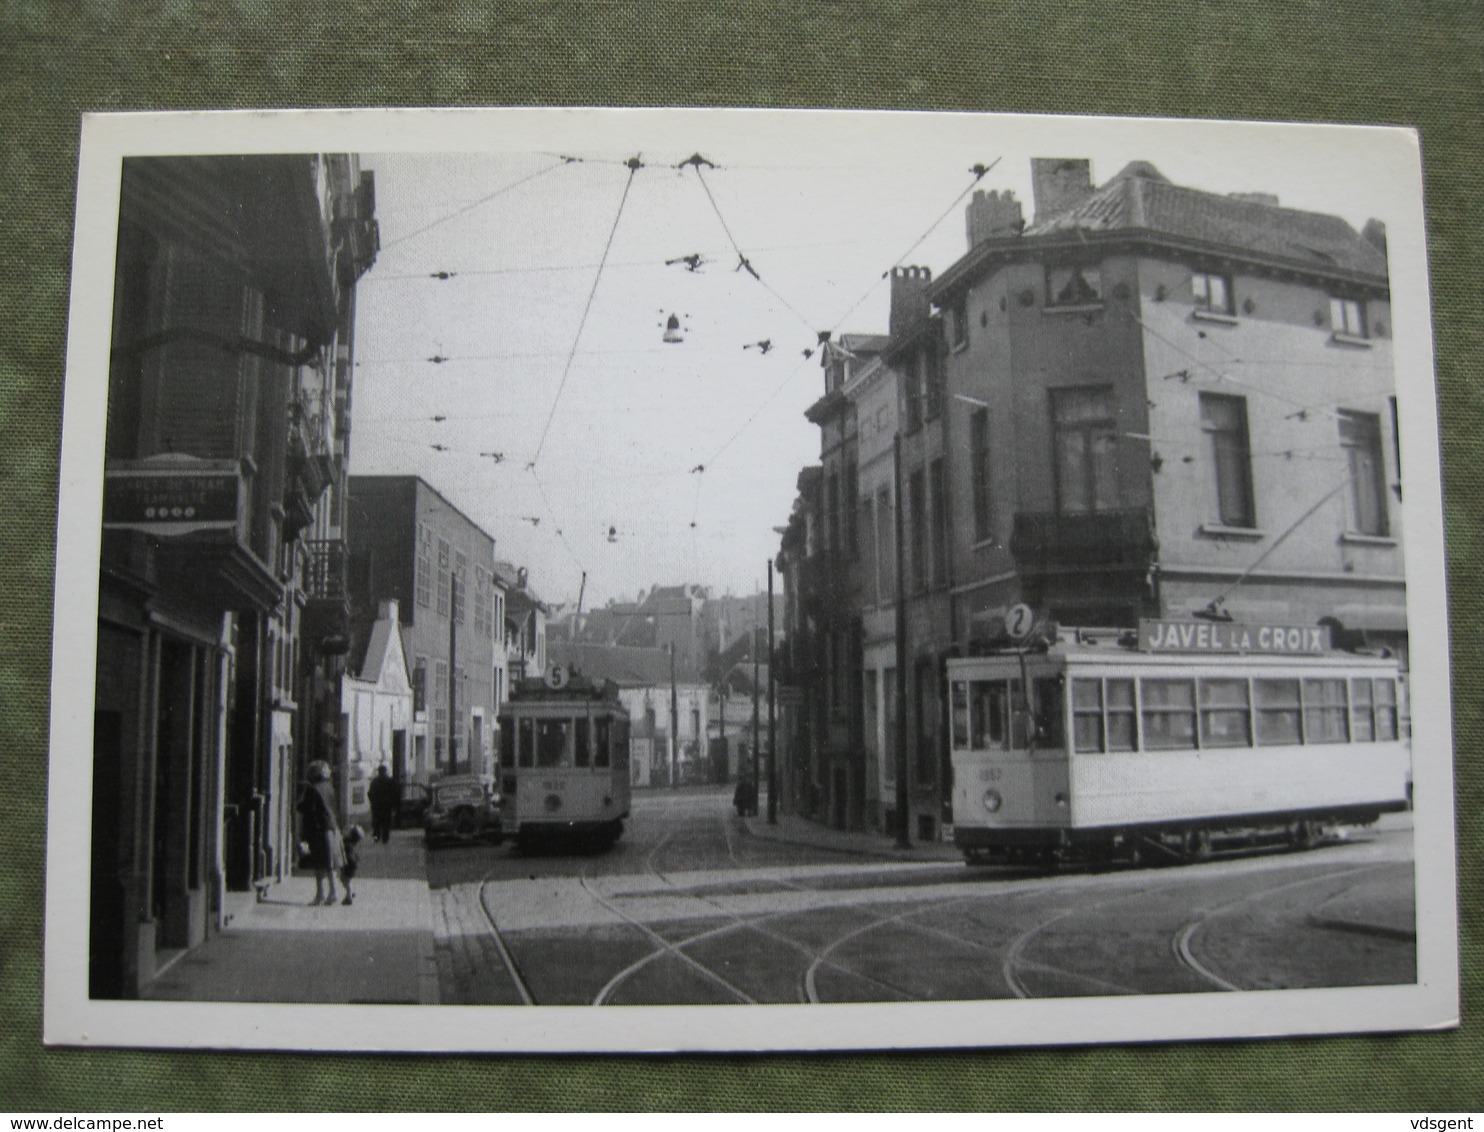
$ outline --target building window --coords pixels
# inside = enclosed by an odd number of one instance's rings
[[[841,517],[844,528],[844,548],[847,555],[851,560],[858,560],[860,552],[856,505],[858,473],[855,455],[851,454],[846,458],[843,468],[843,483],[841,503]]]
[[[455,566],[453,572],[457,580],[457,585],[453,587],[452,602],[452,617],[456,624],[463,624],[466,604],[465,593],[467,586],[467,560],[463,551],[455,552]]]
[[[1251,528],[1256,526],[1251,477],[1250,451],[1245,398],[1203,392],[1200,396],[1201,426],[1210,439],[1216,491],[1217,514],[1220,523],[1228,527]]]
[[[858,526],[861,536],[860,558],[871,565],[871,570],[868,575],[868,589],[873,604],[880,601],[878,564],[879,558],[879,535],[876,529],[873,497],[868,495],[859,499],[858,504],[859,509]]]
[[[448,616],[450,608],[450,575],[449,570],[450,546],[446,540],[438,539],[437,613],[441,616]]]
[[[971,417],[970,428],[970,447],[974,537],[976,542],[990,541],[993,536],[991,497],[991,473],[989,442],[989,415],[987,409],[976,409]]]
[[[911,528],[911,581],[916,590],[926,589],[928,582],[926,570],[927,536],[926,484],[923,470],[919,468],[912,473],[909,482],[909,504]]]
[[[1331,296],[1330,303],[1331,328],[1334,333],[1351,337],[1362,338],[1368,337],[1364,304],[1358,300]]]
[[[883,784],[888,787],[894,786],[896,779],[896,746],[898,718],[897,707],[897,684],[895,667],[882,668],[881,686],[882,696],[882,716],[885,723],[882,765],[883,769],[882,780]]]
[[[1058,510],[1065,514],[1114,510],[1118,502],[1117,477],[1117,438],[1111,386],[1051,390]]]
[[[1234,314],[1233,294],[1229,279],[1224,275],[1198,272],[1192,275],[1191,287],[1195,310],[1228,316]]]
[[[1048,268],[1046,275],[1047,307],[1099,305],[1103,301],[1100,269],[1094,266]]]
[[[432,555],[432,535],[424,525],[418,524],[418,539],[415,588],[417,604],[424,607],[430,606],[432,602],[433,574]]]
[[[825,497],[826,519],[826,550],[831,553],[838,553],[841,548],[840,511],[840,499],[839,478],[837,474],[832,472],[827,476]]]
[[[923,392],[923,415],[925,420],[935,420],[942,412],[942,397],[941,374],[937,359],[930,348],[925,347],[917,353],[917,368]]]
[[[947,486],[943,459],[935,459],[930,466],[931,511],[932,529],[932,571],[934,583],[940,585],[946,583],[949,549]]]
[[[922,427],[923,420],[922,389],[916,369],[909,366],[902,375],[904,432],[913,433]]]
[[[956,350],[968,345],[968,336],[967,292],[957,297],[948,309],[947,329],[950,348]]]
[[[889,489],[883,488],[878,491],[876,498],[877,531],[876,548],[876,573],[878,592],[882,601],[894,601],[895,573],[895,517],[892,511],[891,496]]]
[[[413,712],[425,712],[427,708],[427,657],[418,656],[415,661],[412,676]]]
[[[1389,536],[1389,524],[1386,505],[1384,479],[1384,463],[1379,419],[1376,415],[1342,410],[1338,413],[1341,445],[1346,454],[1351,506],[1348,518],[1351,531],[1358,534],[1380,537]]]

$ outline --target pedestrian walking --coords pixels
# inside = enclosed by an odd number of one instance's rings
[[[340,875],[345,894],[341,904],[350,906],[353,902],[352,881],[358,870],[358,847],[364,836],[360,825],[351,825],[342,839],[344,863],[340,870]]]
[[[316,890],[313,904],[334,904],[336,900],[335,875],[345,864],[344,850],[331,785],[331,773],[328,763],[316,759],[307,766],[307,782],[298,804],[303,866],[315,872]]]
[[[389,843],[392,826],[399,801],[399,785],[389,774],[388,768],[384,764],[379,767],[368,788],[368,798],[372,813],[372,832],[374,840],[383,844]]]

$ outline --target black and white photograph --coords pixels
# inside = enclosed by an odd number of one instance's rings
[[[972,114],[683,110],[485,110],[91,115],[84,117],[62,440],[48,839],[45,1041],[61,1045],[533,1052],[788,1050],[1070,1044],[1448,1028],[1459,1017],[1451,740],[1437,418],[1417,137],[1398,128]]]

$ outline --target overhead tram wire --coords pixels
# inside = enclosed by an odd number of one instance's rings
[[[743,253],[710,188],[701,169],[701,161],[694,158],[681,165],[693,165],[696,176],[733,250],[738,257],[738,264],[736,270],[745,270],[807,328],[812,331],[816,329],[804,315],[779,292],[761,276],[747,255]]]
[[[922,245],[985,176],[997,166],[1003,158],[997,157],[987,165],[976,165],[969,170],[974,174],[973,179],[954,199],[948,206],[890,266],[884,273],[872,282],[860,296],[831,327],[831,335],[863,304],[883,279],[889,276],[891,269],[899,266]],[[741,436],[763,411],[795,377],[807,359],[806,357],[797,362],[780,384],[766,397],[736,431],[706,462],[707,466],[715,463]],[[724,230],[726,225],[718,211]],[[731,233],[727,229],[727,235],[731,240]],[[701,176],[698,166],[696,175]]]
[[[529,182],[571,162],[559,161],[558,163],[527,175],[410,232],[404,234],[382,244],[380,248],[382,252],[437,227]]]
[[[1001,161],[1003,157],[997,157],[987,165],[977,164],[970,169],[974,176],[973,180],[960,192],[943,212],[932,223],[890,266],[831,327],[831,331],[837,331],[852,314],[862,305],[883,279],[890,275],[891,270],[902,265],[959,206],[968,195]]]
[[[564,388],[568,379],[585,324],[589,315],[626,202],[638,169],[643,167],[637,155],[627,161],[628,175],[586,303],[566,359],[562,375],[547,418],[533,456],[527,467],[533,473],[542,451]]]

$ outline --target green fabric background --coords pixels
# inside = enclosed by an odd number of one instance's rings
[[[191,3],[186,0],[0,0],[0,634],[0,1092],[0,1110],[505,1109],[1484,1109],[1484,969],[1480,855],[1484,846],[1479,559],[1484,547],[1484,369],[1481,134],[1484,129],[1484,7],[1474,0],[1397,3],[1331,0],[930,2],[643,3],[441,0]],[[446,104],[730,105],[1028,111],[1384,123],[1420,127],[1425,164],[1447,504],[1458,785],[1464,1028],[1441,1034],[1039,1051],[654,1058],[388,1057],[43,1050],[40,1033],[48,673],[59,421],[79,113],[90,110]]]

